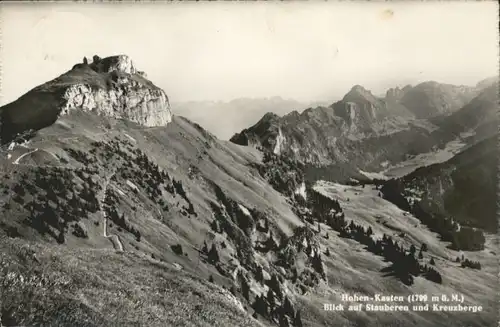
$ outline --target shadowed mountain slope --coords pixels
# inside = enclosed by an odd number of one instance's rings
[[[459,109],[469,102],[477,93],[476,87],[458,86],[430,81],[422,83],[412,88],[406,92],[400,101],[403,106],[407,108],[418,118],[428,118],[439,115],[451,113]]]
[[[483,228],[493,233],[496,232],[498,224],[496,215],[497,201],[496,189],[497,185],[498,147],[498,135],[480,142],[463,151],[444,163],[436,164],[418,169],[414,172],[404,177],[403,181],[409,190],[418,194],[423,201],[429,202],[441,213],[451,216],[457,221],[464,225]]]

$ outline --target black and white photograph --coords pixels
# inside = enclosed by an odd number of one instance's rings
[[[113,327],[481,327],[500,326],[500,300],[497,195],[499,123],[499,66],[498,3],[494,1],[89,1],[1,1],[0,6],[0,327],[31,326]]]

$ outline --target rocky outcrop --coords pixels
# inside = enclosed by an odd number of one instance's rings
[[[231,138],[231,142],[242,145],[249,146],[258,147],[262,146],[266,148],[276,148],[276,141],[275,136],[279,135],[279,123],[280,117],[274,113],[268,112],[253,126],[240,132],[236,134]]]
[[[402,88],[397,87],[387,90],[386,95],[385,97],[387,101],[400,101],[405,94],[412,88],[410,87],[412,86],[408,85]]]
[[[1,139],[3,143],[7,142],[17,134],[26,130],[37,130],[51,125],[61,116],[71,114],[74,110],[89,112],[117,119],[125,119],[147,127],[167,125],[173,119],[168,98],[164,91],[156,86],[145,77],[145,73],[137,70],[130,58],[126,54],[104,58],[94,55],[92,63],[85,57],[82,63],[77,64],[69,71],[53,80],[39,86],[33,89],[12,103],[0,108],[0,114],[2,126]]]
[[[114,71],[122,72],[128,74],[135,74],[138,72],[134,66],[132,61],[129,57],[125,55],[121,55],[108,57],[102,59],[98,56],[96,54],[93,58],[93,62],[89,65],[93,70],[99,73],[110,73]]]
[[[130,58],[124,55],[101,59],[94,55],[94,61],[88,67],[99,74],[106,74],[108,78],[106,82],[108,87],[104,89],[100,88],[96,89],[87,84],[82,83],[71,85],[65,90],[63,97],[63,104],[61,108],[61,114],[67,114],[75,109],[95,112],[110,117],[126,119],[148,127],[166,125],[171,121],[172,117],[168,98],[164,91],[156,87],[144,77],[144,73],[136,70]],[[86,67],[80,67],[76,69],[86,69]]]
[[[342,100],[334,104],[333,107],[336,115],[343,118],[351,131],[355,130],[358,131],[369,130],[375,121],[379,120],[388,114],[384,101],[376,97],[368,90],[359,85],[356,85],[346,94]]]
[[[99,89],[94,91],[89,85],[81,84],[73,85],[67,88],[63,96],[64,102],[61,108],[61,114],[67,114],[76,109],[94,112],[110,117],[126,119],[147,127],[156,126],[163,126],[169,123],[172,119],[166,94],[161,89],[150,89],[142,86],[134,80],[123,79],[119,88],[108,90]]]

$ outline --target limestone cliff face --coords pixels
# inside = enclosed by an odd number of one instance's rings
[[[138,71],[129,57],[124,55],[119,55],[101,59],[96,55],[90,63],[85,57],[82,63],[77,64],[69,71],[60,76],[33,89],[15,101],[0,108],[1,136],[1,141],[6,142],[11,139],[17,134],[27,130],[37,130],[53,124],[59,117],[70,114],[75,110],[84,111],[119,119],[125,119],[147,127],[167,125],[173,119],[168,98],[165,92],[148,80],[144,72]]]
[[[75,109],[95,112],[110,117],[126,119],[148,127],[157,126],[163,126],[171,122],[172,116],[168,98],[164,91],[156,87],[144,78],[145,74],[137,71],[129,57],[121,55],[100,59],[94,55],[94,62],[88,66],[98,74],[104,74],[111,78],[107,82],[106,88],[94,88],[88,84],[82,83],[71,85],[65,90],[63,97],[63,103],[61,107],[61,114],[67,114]],[[82,69],[81,65],[73,69]]]
[[[151,89],[147,87],[143,87],[133,80],[124,80],[119,88],[107,90],[93,90],[89,85],[83,84],[76,84],[67,88],[63,96],[64,101],[61,107],[61,115],[67,114],[76,109],[94,112],[110,117],[126,119],[147,127],[158,126],[163,126],[171,122],[172,116],[170,109],[168,98],[163,90],[157,89]]]

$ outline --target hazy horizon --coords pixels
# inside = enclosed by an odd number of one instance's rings
[[[301,102],[319,102],[339,99],[354,85],[359,84],[378,95],[393,87],[430,81],[463,85],[475,85],[478,81],[498,74],[497,2],[491,2],[308,2],[274,3],[266,2],[236,3],[230,2],[162,3],[9,3],[0,3],[1,29],[1,105],[11,102],[34,87],[60,75],[87,56],[97,54],[102,57],[119,54],[128,54],[139,70],[145,71],[152,82],[165,90],[172,102],[203,101],[229,101],[240,98],[267,98],[276,96]]]

